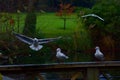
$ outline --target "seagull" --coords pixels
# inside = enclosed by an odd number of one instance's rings
[[[101,52],[99,47],[97,46],[95,47],[96,51],[94,55],[96,59],[97,58],[99,60],[103,61],[104,60],[104,56],[102,52]]]
[[[104,21],[104,19],[99,16],[95,14],[88,14],[86,15],[80,16],[84,18],[85,17],[90,17],[88,16],[96,17],[101,20]]]
[[[16,37],[17,38],[23,42],[29,44],[30,46],[29,47],[33,50],[37,51],[41,49],[43,46],[40,44],[49,43],[47,42],[52,42],[53,41],[61,38],[61,36],[56,38],[49,38],[41,39],[33,38],[20,34],[13,32],[13,33]]]
[[[56,55],[57,59],[62,60],[68,59],[70,57],[67,56],[63,53],[62,53],[60,48],[57,48],[56,51],[57,51]]]

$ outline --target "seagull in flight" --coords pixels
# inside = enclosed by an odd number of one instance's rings
[[[96,17],[101,20],[104,21],[104,19],[99,16],[95,14],[88,14],[86,15],[80,16],[84,18],[85,17],[90,17],[88,16]]]
[[[97,46],[95,47],[96,51],[95,54],[94,54],[96,59],[103,61],[104,59],[104,54],[101,52],[99,47]]]
[[[29,44],[30,46],[29,47],[33,50],[37,51],[41,49],[43,47],[42,44],[50,42],[57,40],[61,38],[61,36],[56,38],[49,38],[41,39],[33,38],[20,34],[13,32],[13,33],[15,36],[17,38],[23,42]]]
[[[68,59],[70,57],[67,56],[63,53],[62,53],[60,48],[57,48],[56,51],[57,51],[56,55],[57,59],[62,60]]]

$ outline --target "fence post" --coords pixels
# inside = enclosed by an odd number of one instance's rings
[[[97,68],[87,68],[87,80],[98,80],[99,73],[99,69]]]

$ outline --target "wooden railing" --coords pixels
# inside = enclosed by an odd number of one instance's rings
[[[32,76],[32,77],[31,80],[35,80],[33,79],[32,78],[33,78],[40,73],[45,72],[64,72],[73,71],[77,73],[75,74],[71,77],[71,80],[76,80],[80,73],[78,72],[83,72],[85,77],[84,80],[98,80],[98,77],[100,70],[104,70],[108,69],[106,70],[111,69],[120,70],[120,61],[103,61],[101,62],[73,62],[63,63],[59,63],[43,64],[28,64],[12,65],[0,65],[0,73],[5,74],[11,73],[12,75],[13,73],[16,74],[24,73],[29,74],[29,72]],[[41,80],[43,80],[42,76],[39,75],[40,79]],[[34,77],[33,75],[34,73]]]

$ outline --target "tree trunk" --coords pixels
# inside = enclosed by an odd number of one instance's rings
[[[36,14],[34,12],[34,5],[33,7],[34,3],[34,0],[29,0],[28,9],[28,13],[25,20],[25,25],[23,30],[23,34],[33,37],[35,33],[36,27]]]
[[[66,28],[66,18],[64,18],[64,31]]]

